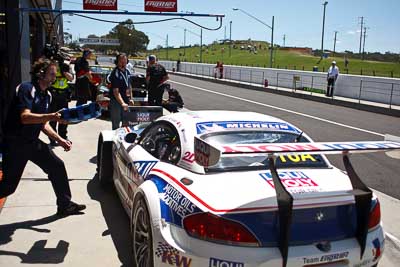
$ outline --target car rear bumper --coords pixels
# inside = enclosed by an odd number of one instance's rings
[[[183,229],[175,226],[169,226],[163,229],[163,234],[159,233],[154,234],[153,250],[154,254],[154,266],[179,266],[188,267],[207,266],[212,267],[216,266],[225,267],[259,267],[282,266],[282,258],[279,249],[275,247],[243,247],[223,245],[193,238],[187,235]],[[330,249],[324,252],[317,248],[316,244],[300,246],[290,246],[287,267],[308,266],[373,266],[377,264],[382,254],[384,246],[384,235],[381,225],[368,234],[365,252],[362,259],[360,259],[360,248],[358,243],[355,238],[330,242]]]

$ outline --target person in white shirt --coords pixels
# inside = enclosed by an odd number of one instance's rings
[[[332,61],[332,65],[331,66],[328,70],[327,77],[327,84],[328,82],[326,96],[331,97],[333,96],[334,89],[336,81],[339,75],[339,69],[336,65],[336,61]]]
[[[126,65],[126,67],[130,72],[131,76],[132,75],[135,73],[133,64],[131,62],[127,62],[129,63]]]

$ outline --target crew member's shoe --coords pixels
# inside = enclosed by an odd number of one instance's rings
[[[86,205],[78,204],[71,201],[67,207],[62,208],[58,207],[57,211],[57,215],[62,216],[67,216],[71,215],[80,214],[82,210],[86,209]]]

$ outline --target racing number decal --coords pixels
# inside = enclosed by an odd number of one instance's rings
[[[184,157],[181,159],[187,162],[192,163],[195,161],[195,157],[194,153],[189,152],[185,152]]]

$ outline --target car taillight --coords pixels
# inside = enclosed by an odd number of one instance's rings
[[[380,222],[381,217],[380,206],[378,199],[374,199],[376,200],[372,200],[372,207],[370,213],[369,221],[368,225],[368,229],[370,230],[377,226]]]
[[[249,246],[259,246],[259,243],[252,233],[239,223],[208,213],[199,213],[191,215],[184,218],[183,222],[184,228],[190,236],[201,239],[214,242],[230,244],[230,245]]]

